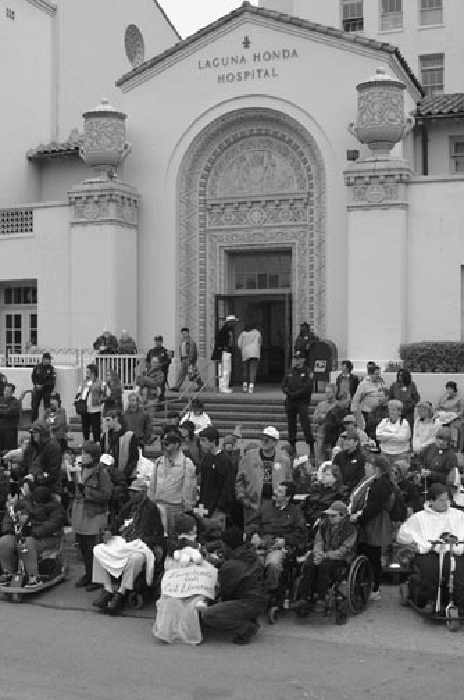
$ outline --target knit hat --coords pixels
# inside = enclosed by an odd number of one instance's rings
[[[244,541],[244,536],[242,531],[236,526],[231,527],[226,529],[222,534],[222,539],[223,543],[230,547],[230,548],[234,550],[242,546]]]
[[[42,356],[42,359],[50,359],[51,361],[51,354],[48,352],[44,352]]]
[[[154,339],[155,341],[156,342],[163,342],[163,336],[159,335],[157,337],[156,335]]]

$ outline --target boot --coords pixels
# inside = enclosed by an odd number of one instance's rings
[[[103,590],[100,596],[92,602],[92,606],[102,609],[105,609],[113,597],[113,592],[108,592],[110,591]]]
[[[256,635],[259,629],[259,625],[256,621],[252,622],[250,621],[245,631],[238,634],[234,636],[232,640],[234,644],[243,645],[249,644],[252,637]]]
[[[124,593],[116,592],[110,602],[107,606],[107,612],[112,616],[120,615],[124,606],[124,597],[125,599]]]

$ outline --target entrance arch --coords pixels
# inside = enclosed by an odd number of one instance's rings
[[[292,250],[292,266],[291,279],[293,333],[302,321],[308,321],[318,335],[325,336],[325,169],[319,147],[309,132],[296,120],[277,110],[248,108],[233,111],[211,123],[192,142],[182,161],[177,182],[178,222],[178,327],[187,325],[198,342],[200,356],[210,357],[214,335],[214,296],[228,292],[228,255],[247,251]]]

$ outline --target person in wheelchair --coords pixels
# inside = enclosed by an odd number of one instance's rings
[[[350,521],[347,506],[341,501],[335,501],[325,512],[326,517],[322,518],[316,533],[313,550],[306,559],[297,593],[297,598],[302,608],[309,606],[316,594],[315,611],[321,612],[327,608],[326,601],[330,586],[337,578],[341,571],[347,568],[354,552],[357,534],[356,528]]]
[[[51,489],[45,486],[37,486],[28,497],[17,500],[14,506],[14,511],[19,515],[24,546],[20,553],[28,579],[24,588],[36,588],[43,584],[43,580],[39,575],[39,561],[41,553],[52,550],[57,551],[61,547],[62,530],[65,518],[63,509],[53,496]],[[0,562],[3,573],[0,577],[0,584],[6,584],[10,582],[16,567],[16,563],[20,548],[18,538],[15,534],[14,522],[7,508],[4,518],[2,529],[3,535],[0,539]]]
[[[415,513],[402,524],[397,535],[398,543],[406,545],[416,552],[413,562],[418,574],[419,589],[417,599],[418,606],[426,612],[433,612],[440,577],[439,546],[432,543],[437,540],[452,537],[459,541],[464,540],[464,513],[450,506],[449,491],[445,485],[435,482],[431,487],[429,493],[430,499],[424,506],[422,511]],[[460,544],[453,548],[455,556],[456,569],[454,575],[454,593],[455,601],[460,613],[464,614],[464,545]],[[448,580],[450,569],[449,544],[444,558],[442,574],[444,580]]]
[[[287,547],[295,548],[304,547],[307,541],[307,528],[302,509],[292,501],[296,491],[295,483],[289,481],[285,481],[275,487],[274,498],[271,500],[264,500],[260,509],[249,522],[246,528],[246,534],[250,536],[257,535],[258,537],[251,540],[256,544],[263,544],[266,551],[265,561],[266,577],[266,588],[272,597],[272,592],[277,590]]]
[[[95,546],[93,552],[93,563],[92,582],[103,584],[104,588],[101,597],[93,602],[94,606],[100,608],[102,612],[114,615],[120,614],[123,608],[126,592],[133,590],[134,582],[145,566],[147,586],[152,584],[156,564],[162,564],[165,544],[164,531],[158,507],[147,496],[147,488],[145,480],[137,479],[130,486],[130,501],[122,509],[112,529],[106,529],[103,533],[103,543]]]

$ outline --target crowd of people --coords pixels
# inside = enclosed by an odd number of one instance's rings
[[[67,443],[67,416],[55,391],[55,375],[49,355],[31,373],[36,396],[34,410],[44,403],[43,419],[34,414],[29,438],[18,447],[19,403],[10,382],[0,382],[0,447],[6,466],[1,476],[0,491],[3,520],[0,541],[1,586],[11,583],[19,555],[26,575],[25,589],[37,590],[45,583],[39,567],[42,553],[61,546],[64,523],[71,525],[84,568],[75,585],[89,592],[100,590],[94,604],[103,614],[120,615],[131,593],[158,591],[157,616],[152,632],[157,639],[198,644],[213,630],[230,631],[236,644],[247,644],[258,631],[258,617],[276,596],[289,552],[298,553],[302,563],[295,603],[297,609],[325,610],[332,582],[357,553],[366,556],[373,570],[372,600],[381,599],[382,563],[394,540],[410,548],[421,575],[420,606],[430,609],[438,584],[440,556],[432,543],[446,533],[464,541],[464,518],[460,474],[456,452],[459,446],[463,408],[455,382],[447,382],[446,393],[434,407],[421,399],[408,369],[399,369],[396,381],[387,389],[376,363],[368,363],[366,376],[359,380],[348,360],[333,385],[328,384],[314,414],[315,436],[311,430],[310,410],[314,379],[308,363],[308,349],[314,339],[303,329],[295,344],[293,362],[282,383],[289,430],[286,444],[274,425],[265,426],[259,443],[242,441],[236,434],[222,437],[197,397],[183,414],[170,412],[161,429],[159,455],[153,461],[144,456],[145,447],[154,440],[152,404],[164,389],[171,359],[158,336],[147,358],[147,368],[123,411],[121,382],[114,371],[101,382],[96,365],[90,363],[74,404],[82,420],[83,445],[78,455]],[[195,343],[183,328],[180,352],[179,387],[198,358]],[[455,590],[457,604],[464,614],[464,568],[461,550],[456,546]],[[223,377],[227,377],[229,337],[225,332],[217,344]],[[246,391],[253,390],[256,367],[254,351],[243,357],[247,367]],[[252,327],[240,341],[242,351],[260,344]],[[299,418],[308,450],[306,456],[297,454],[297,423]],[[113,336],[104,334],[96,341],[99,352],[114,347]],[[18,540],[14,513],[19,513],[25,539]]]

